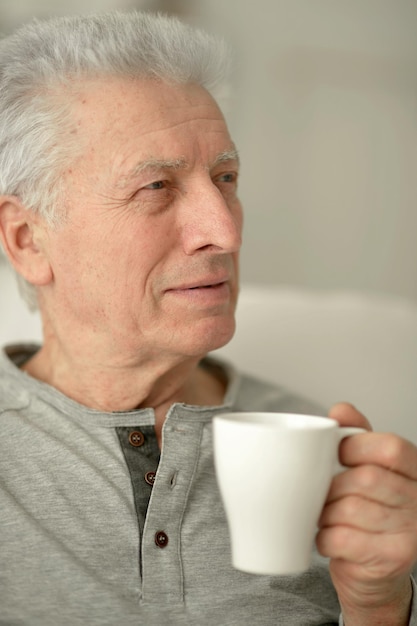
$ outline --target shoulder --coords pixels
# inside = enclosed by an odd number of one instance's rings
[[[325,407],[307,397],[302,394],[263,378],[238,370],[233,363],[217,356],[210,355],[204,362],[211,367],[215,367],[222,371],[224,377],[227,381],[226,404],[237,411],[284,412],[323,416],[328,415]]]
[[[240,376],[240,382],[236,399],[236,408],[240,410],[251,411],[279,412],[298,413],[312,415],[326,415],[327,411],[324,407],[300,394],[272,382],[243,373]]]
[[[0,350],[0,415],[3,425],[5,416],[11,412],[15,412],[25,408],[29,405],[30,401],[29,384],[29,379],[19,368],[20,363],[31,354],[31,346],[15,345]]]

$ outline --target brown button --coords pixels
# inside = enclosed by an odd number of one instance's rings
[[[155,480],[156,474],[156,472],[150,471],[145,474],[144,478],[147,484],[153,486]]]
[[[139,431],[132,431],[129,435],[129,442],[132,446],[137,447],[138,447],[142,446],[145,440],[143,433]]]
[[[155,543],[158,547],[163,548],[165,548],[168,544],[168,538],[167,534],[163,531],[159,531],[155,533]]]

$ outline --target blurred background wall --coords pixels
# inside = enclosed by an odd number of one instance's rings
[[[0,31],[6,33],[33,16],[100,11],[116,7],[124,10],[135,7],[172,13],[226,37],[235,47],[234,102],[227,118],[242,158],[241,196],[246,212],[244,248],[242,258],[242,277],[245,282],[298,285],[322,289],[345,288],[398,295],[417,301],[417,0],[167,0],[163,1],[113,0],[0,0]]]

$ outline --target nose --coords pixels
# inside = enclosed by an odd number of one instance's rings
[[[218,254],[233,253],[239,251],[242,241],[242,210],[239,200],[235,194],[225,197],[211,180],[203,184],[198,185],[198,189],[186,195],[186,204],[184,208],[181,229],[182,241],[184,250],[187,255],[192,255],[203,249]]]

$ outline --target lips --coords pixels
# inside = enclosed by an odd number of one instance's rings
[[[193,283],[181,285],[170,289],[167,291],[183,291],[190,290],[205,289],[213,287],[219,286],[229,281],[229,277],[223,277],[219,278],[209,278],[191,282]]]

